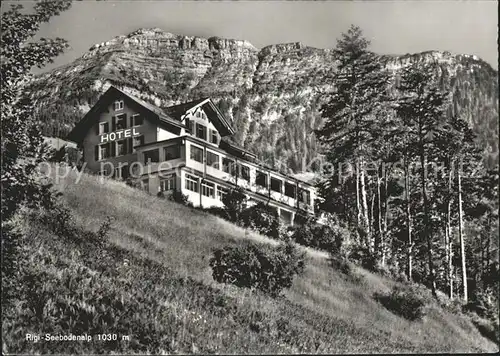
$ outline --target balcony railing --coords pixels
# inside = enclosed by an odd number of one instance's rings
[[[267,196],[274,200],[282,203],[294,208],[298,208],[313,213],[314,209],[312,204],[308,204],[300,199],[297,203],[297,188],[294,193],[295,197],[291,197],[285,194],[284,187],[286,182],[300,188],[309,190],[311,195],[310,200],[314,202],[314,190],[300,183],[297,186],[297,181],[279,177],[278,173],[271,171],[267,172],[267,187],[260,186],[255,183],[257,170],[262,171],[262,169],[254,166],[251,162],[246,162],[224,153],[219,150],[215,150],[213,146],[205,146],[200,142],[192,142],[188,139],[181,141],[177,138],[155,144],[148,145],[147,150],[158,149],[160,162],[146,162],[144,174],[175,170],[183,166],[190,168],[202,174],[208,179],[211,177],[236,185],[263,196]],[[243,165],[249,169],[249,180],[243,178],[238,170],[229,169],[225,172],[222,164],[223,158],[228,158],[234,161],[235,164]],[[164,148],[170,146],[174,140],[181,144],[181,157],[166,161],[163,152]],[[271,178],[281,180],[280,192],[270,189],[270,184]],[[215,161],[212,166],[206,164],[207,156],[207,150],[218,157],[218,161]],[[198,154],[191,158],[191,146],[203,149],[202,163]],[[138,149],[139,159],[143,161],[144,157],[144,150]]]

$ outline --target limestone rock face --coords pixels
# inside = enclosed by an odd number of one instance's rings
[[[71,63],[35,77],[27,87],[26,94],[36,101],[40,117],[44,122],[45,135],[65,136],[73,126],[97,100],[100,94],[112,84],[158,106],[168,106],[192,99],[209,96],[215,100],[225,115],[231,120],[237,132],[232,138],[236,143],[257,153],[261,159],[276,168],[286,171],[315,171],[319,150],[313,131],[322,125],[319,109],[333,88],[331,78],[336,69],[332,50],[308,47],[298,42],[266,46],[259,50],[247,41],[215,37],[205,38],[172,34],[157,28],[136,31],[93,46],[81,57]],[[453,102],[449,113],[460,115],[471,122],[492,165],[498,157],[498,73],[477,57],[466,55],[454,55],[448,52],[430,51],[422,53],[397,56],[380,56],[380,61],[396,76],[403,67],[431,61],[440,64],[436,79],[453,93]]]

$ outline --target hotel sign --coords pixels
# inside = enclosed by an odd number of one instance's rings
[[[100,143],[113,142],[111,141],[120,140],[126,138],[128,138],[141,135],[140,134],[140,133],[136,131],[136,128],[130,128],[132,129],[127,129],[109,133],[100,136]]]

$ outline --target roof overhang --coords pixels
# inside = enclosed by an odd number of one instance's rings
[[[228,121],[218,108],[213,102],[210,98],[206,98],[189,109],[188,111],[194,111],[201,106],[205,112],[210,120],[217,130],[222,137],[234,134],[235,130],[231,126]],[[184,120],[186,115],[183,115],[182,120]]]
[[[105,93],[101,95],[97,102],[74,127],[72,131],[68,135],[66,138],[77,143],[81,143],[86,135],[91,126],[95,123],[96,117],[101,112],[106,109],[110,102],[115,99],[121,97],[125,97],[140,106],[144,111],[148,113],[150,117],[157,121],[158,124],[170,128],[174,127],[178,129],[187,127],[183,123],[171,118],[165,114],[162,114],[153,110],[151,104],[146,104],[140,100],[124,92],[113,86],[111,86]]]

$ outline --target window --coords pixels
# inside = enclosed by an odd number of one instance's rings
[[[191,146],[190,153],[190,158],[198,162],[203,163],[203,149],[200,148],[195,146]]]
[[[143,117],[139,114],[134,114],[131,118],[131,126],[138,126],[143,124]]]
[[[284,192],[286,196],[293,198],[295,198],[295,185],[288,182],[285,182],[285,186],[284,188],[285,192]]]
[[[197,118],[201,118],[199,119],[205,120],[207,119],[206,116],[205,112],[202,110],[198,110],[195,115],[196,117]]]
[[[210,130],[211,135],[210,138],[210,142],[214,144],[217,144],[218,142],[218,136],[217,131],[213,130]]]
[[[163,191],[168,191],[175,190],[175,185],[176,177],[175,175],[171,175],[171,176],[164,179],[160,180],[160,190]]]
[[[187,189],[194,192],[198,192],[198,178],[194,176],[187,174],[186,175],[185,183],[186,189]]]
[[[152,149],[154,150],[145,151],[144,154],[144,164],[148,164],[150,162],[159,162],[159,149]]]
[[[122,140],[116,142],[117,147],[116,148],[117,156],[119,156],[127,154],[127,140]]]
[[[175,145],[173,146],[169,146],[164,148],[165,159],[166,161],[180,158],[181,156],[181,152],[180,145]]]
[[[123,179],[127,179],[129,176],[129,166],[126,164],[125,164],[121,166],[119,164],[120,174],[120,178]]]
[[[144,179],[142,182],[142,189],[148,192],[149,192],[149,179]]]
[[[111,154],[110,143],[106,143],[95,147],[97,148],[96,152],[96,157],[95,157],[97,161],[111,157]]]
[[[267,188],[267,174],[263,172],[259,171],[257,171],[256,174],[256,185],[266,188]]]
[[[142,134],[141,136],[137,136],[133,137],[133,147],[140,146],[144,144],[144,137]]]
[[[206,140],[207,138],[207,130],[206,126],[202,125],[203,124],[196,123],[196,137],[200,138],[201,139]]]
[[[113,178],[117,179],[121,179],[121,170],[118,166],[117,168],[115,168],[113,176]]]
[[[219,169],[219,155],[216,154],[207,150],[207,165],[216,169]]]
[[[308,205],[312,204],[311,203],[310,192],[309,190],[301,189],[300,192],[301,192],[300,197],[302,202]]]
[[[241,178],[243,178],[245,180],[250,181],[250,169],[249,167],[244,165],[240,165]]]
[[[227,194],[228,194],[228,189],[221,186],[217,186],[217,199],[221,201],[223,201],[223,197]]]
[[[107,122],[102,122],[100,123],[99,124],[99,134],[101,135],[109,132],[109,123]]]
[[[276,192],[281,192],[281,188],[282,182],[281,180],[275,178],[271,178],[271,190],[272,190]]]
[[[204,181],[201,185],[202,191],[202,195],[209,197],[214,198],[215,186],[213,183]]]
[[[236,166],[233,160],[229,159],[230,158],[223,157],[223,171],[227,173],[229,173],[234,176],[236,175]]]
[[[120,101],[115,101],[114,104],[114,110],[117,111],[122,110],[124,107],[124,101],[122,100],[118,100]]]
[[[119,130],[124,129],[127,127],[126,120],[127,117],[126,114],[120,114],[115,117],[115,128],[112,130]]]

